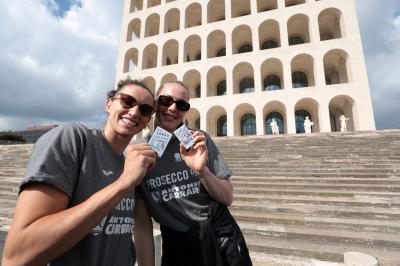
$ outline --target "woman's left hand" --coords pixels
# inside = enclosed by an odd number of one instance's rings
[[[201,175],[202,172],[206,166],[207,161],[208,157],[208,150],[206,144],[206,137],[202,132],[198,131],[194,131],[190,130],[194,138],[192,147],[188,150],[186,150],[183,144],[180,144],[180,152],[185,163],[193,170],[194,170],[197,175]]]

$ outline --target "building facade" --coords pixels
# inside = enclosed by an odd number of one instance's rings
[[[340,115],[348,116],[347,131],[375,130],[375,124],[354,0],[174,0],[125,0],[122,28],[122,35],[117,68],[117,80],[130,76],[143,79],[153,91],[166,81],[183,80],[190,88],[191,108],[186,117],[188,127],[205,129],[211,136],[272,135],[271,122],[274,118],[281,134],[304,133],[304,120],[308,117],[313,123],[312,132],[333,132],[341,130]]]

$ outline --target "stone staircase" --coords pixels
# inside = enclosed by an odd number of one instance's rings
[[[0,231],[7,231],[11,222],[15,207],[15,205],[18,193],[18,187],[24,174],[33,146],[32,144],[22,144],[20,145],[0,145],[0,219]]]
[[[233,172],[234,195],[235,199],[231,211],[239,223],[245,235],[250,250],[272,255],[291,256],[316,259],[325,261],[342,262],[344,252],[353,251],[366,253],[376,257],[381,265],[400,265],[400,130],[385,131],[349,133],[331,133],[304,135],[269,136],[216,138],[215,142]]]
[[[342,263],[344,252],[355,251],[366,253],[378,258],[380,265],[389,266],[400,266],[400,130],[384,131],[345,133],[332,133],[245,137],[227,137],[214,139],[225,159],[234,173],[233,179],[235,200],[230,209],[242,228],[253,258],[254,265],[323,265],[313,263],[312,259]],[[33,145],[0,145],[0,232],[2,241],[12,218],[19,185],[32,149]]]

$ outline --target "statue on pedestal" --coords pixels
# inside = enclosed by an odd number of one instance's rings
[[[304,127],[305,133],[311,133],[312,131],[312,125],[313,125],[315,124],[311,121],[310,120],[308,116],[306,116],[304,122]]]
[[[347,121],[351,118],[347,117],[346,117],[342,114],[339,119],[340,119],[341,132],[346,132],[347,130]]]
[[[272,120],[270,124],[270,125],[272,132],[273,135],[279,135],[279,127],[277,123],[273,117]]]

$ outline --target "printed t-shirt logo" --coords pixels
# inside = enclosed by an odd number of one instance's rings
[[[145,181],[147,189],[148,189],[153,200],[157,203],[166,202],[175,199],[179,199],[188,197],[200,193],[200,187],[201,183],[198,178],[194,178],[198,175],[191,169],[189,170],[177,171],[163,175],[152,177]]]
[[[151,192],[151,195],[154,201],[156,202],[160,202],[160,192],[158,191],[153,191],[155,192]]]
[[[105,216],[91,231],[91,235],[97,236],[101,234],[110,235],[115,235],[132,234],[134,222],[132,215],[133,210],[135,205],[135,201],[134,198],[123,198],[119,204],[115,207],[113,212],[109,216]]]
[[[107,176],[109,176],[113,174],[113,171],[107,170],[102,170],[103,174]]]
[[[92,234],[96,236],[100,234],[101,233],[102,233],[107,217],[108,216],[105,216],[98,225],[97,225],[91,230]]]
[[[174,154],[175,162],[181,162],[182,160],[180,153],[176,153]]]

